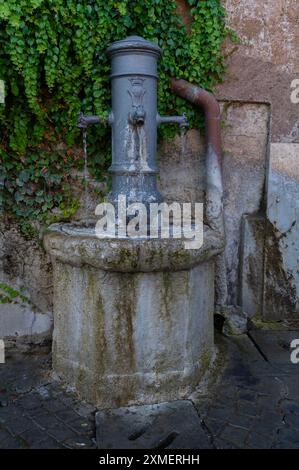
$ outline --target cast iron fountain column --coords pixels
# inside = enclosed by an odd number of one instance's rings
[[[139,202],[146,204],[153,202],[158,202],[162,199],[157,189],[157,177],[158,171],[156,159],[157,143],[157,126],[163,123],[177,123],[183,128],[189,126],[185,116],[176,116],[162,117],[157,114],[157,62],[161,54],[161,49],[156,45],[138,36],[132,36],[123,40],[117,41],[108,47],[107,53],[111,60],[112,109],[109,115],[108,121],[112,128],[112,164],[109,171],[112,175],[112,190],[107,198],[115,204],[119,195],[126,195],[128,204]],[[91,124],[100,123],[100,119],[95,116],[89,116],[79,115],[78,127],[84,128]]]

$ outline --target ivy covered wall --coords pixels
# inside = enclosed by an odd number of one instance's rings
[[[0,7],[0,79],[5,80],[6,94],[5,104],[0,104],[0,147],[2,196],[5,212],[22,223],[32,219],[48,223],[52,208],[60,208],[60,217],[68,217],[77,206],[69,197],[74,171],[83,167],[80,132],[76,127],[77,116],[80,111],[106,117],[109,109],[110,92],[109,75],[109,63],[104,51],[109,43],[133,34],[141,36],[158,44],[164,50],[159,66],[158,106],[160,114],[177,114],[186,111],[192,126],[200,125],[200,115],[192,106],[171,93],[169,87],[169,76],[184,78],[210,90],[222,79],[225,67],[222,49],[223,40],[233,33],[225,26],[225,13],[220,0],[186,0],[192,19],[191,29],[187,31],[178,13],[175,0],[2,0]],[[89,172],[97,179],[107,178],[107,170],[110,158],[110,129],[104,126],[95,126],[88,132],[89,162]],[[165,127],[163,133],[174,131]]]

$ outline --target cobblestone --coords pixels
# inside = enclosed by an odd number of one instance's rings
[[[247,335],[227,338],[217,334],[218,358],[216,362],[216,372],[211,374],[207,387],[200,388],[191,396],[187,405],[180,401],[171,404],[173,411],[171,422],[160,416],[156,419],[160,426],[157,430],[154,425],[132,441],[138,449],[150,441],[154,447],[160,446],[160,440],[168,448],[187,448],[193,444],[200,448],[229,449],[247,448],[251,449],[262,448],[299,448],[299,365],[291,365],[286,354],[283,358],[275,352],[272,356],[271,352],[277,341],[280,345],[284,340],[284,332],[275,332],[275,340],[268,337],[273,332],[265,331],[255,335],[255,340],[265,356],[261,355]],[[90,404],[80,401],[75,394],[66,391],[59,383],[52,379],[50,372],[50,356],[25,355],[21,357],[8,357],[6,365],[0,364],[0,449],[20,449],[24,448],[45,449],[65,448],[76,449],[96,448],[95,429],[95,410]],[[182,417],[182,409],[192,403],[196,410],[194,414],[194,430],[190,424],[187,433],[185,421]],[[108,434],[113,447],[118,448],[121,423],[114,422],[113,427]],[[165,430],[162,425],[164,421],[168,423],[167,431],[169,439],[164,439]],[[287,337],[293,337],[299,334],[289,332]]]
[[[226,362],[216,384],[209,388],[205,393],[201,392],[193,395],[192,399],[206,427],[210,433],[214,448],[299,448],[299,365],[291,365],[289,355],[280,356],[275,349],[275,344],[282,344],[286,337],[299,337],[299,332],[275,332],[275,339],[271,338],[272,331],[262,331],[255,335],[255,340],[267,359],[260,354],[257,348],[253,349],[251,339],[247,335],[227,338],[219,335],[218,339],[219,355],[223,354],[226,358]]]
[[[0,449],[20,449],[24,448],[43,449],[70,448],[78,449],[83,448],[95,448],[94,431],[94,417],[95,409],[88,404],[84,404],[73,394],[65,391],[60,384],[52,380],[50,373],[50,356],[35,356],[25,355],[8,357],[6,364],[0,364]]]

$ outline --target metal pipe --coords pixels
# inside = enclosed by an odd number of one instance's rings
[[[207,181],[206,194],[206,213],[207,223],[214,229],[224,235],[223,208],[222,162],[221,153],[220,107],[214,95],[184,80],[171,79],[171,90],[181,97],[186,99],[194,104],[203,108],[205,115],[206,141],[206,177]]]
[[[181,97],[202,108],[205,114],[206,144],[206,218],[207,224],[225,238],[224,220],[223,213],[223,194],[222,171],[221,140],[220,115],[220,107],[216,99],[213,94],[182,79],[178,80],[172,78],[171,83],[172,91]],[[223,253],[217,257],[216,266],[216,277],[217,281],[216,292],[216,303],[219,305],[227,305],[227,288],[225,258]]]
[[[180,128],[182,128],[183,129],[188,127],[189,125],[187,118],[185,113],[184,112],[182,116],[160,116],[158,113],[157,118],[157,123],[158,125],[166,123],[172,123],[179,124]]]

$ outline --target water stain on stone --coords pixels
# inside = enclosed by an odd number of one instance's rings
[[[293,277],[286,272],[283,260],[283,256],[281,251],[280,242],[282,235],[270,221],[266,221],[266,228],[265,257],[266,262],[265,277],[265,284],[263,308],[263,315],[265,320],[280,320],[288,317],[292,317],[296,315],[296,289],[293,282],[294,281]]]

